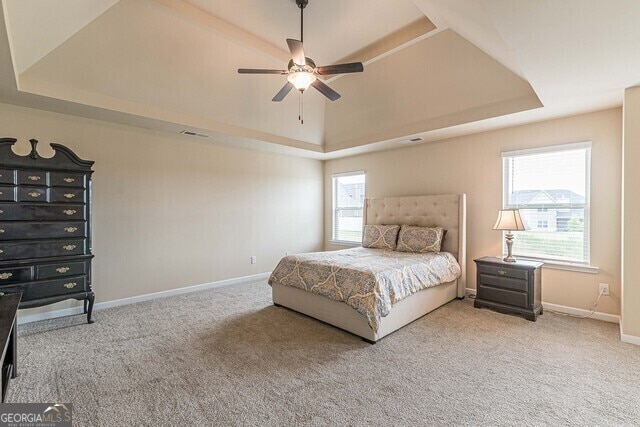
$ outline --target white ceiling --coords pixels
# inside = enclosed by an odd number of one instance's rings
[[[2,0],[0,27],[0,101],[137,125],[170,133],[189,127],[213,135],[212,141],[324,158],[393,147],[410,137],[420,135],[425,141],[621,105],[624,88],[640,83],[640,24],[640,0],[385,0],[311,0],[305,12],[305,52],[319,64],[331,64],[344,58],[365,60],[365,73],[327,81],[344,96],[333,104],[312,90],[304,96],[305,125],[298,124],[298,99],[293,92],[280,104],[269,101],[286,80],[279,75],[238,76],[236,68],[284,68],[288,57],[285,38],[299,38],[299,13],[294,0]]]

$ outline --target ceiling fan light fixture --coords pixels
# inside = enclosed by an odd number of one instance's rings
[[[286,79],[293,84],[296,89],[300,91],[303,91],[309,88],[309,86],[317,79],[316,75],[312,72],[304,70],[290,72]]]

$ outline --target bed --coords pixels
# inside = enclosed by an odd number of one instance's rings
[[[465,294],[466,268],[466,198],[464,194],[374,198],[365,200],[363,216],[365,224],[384,225],[394,224],[427,227],[442,227],[446,230],[441,252],[423,257],[386,250],[359,248],[350,250],[288,256],[282,260],[269,279],[274,303],[312,317],[362,337],[366,341],[374,343],[385,336],[456,298],[463,298]],[[375,308],[372,303],[349,300],[350,305],[329,294],[330,289],[324,283],[329,275],[353,275],[366,270],[382,280],[393,273],[388,267],[394,263],[402,268],[405,281],[409,275],[412,282],[428,281],[428,287],[406,295],[396,288],[376,299]],[[359,298],[357,278],[352,281],[354,289],[343,298]],[[305,274],[306,285],[302,286],[292,279],[294,269],[296,275]],[[425,268],[419,264],[427,261],[439,263],[441,269]],[[314,282],[323,283],[324,289],[319,292]],[[370,312],[377,312],[378,316],[369,316]],[[430,271],[428,278],[424,276],[424,271]],[[443,283],[438,280],[448,280]]]

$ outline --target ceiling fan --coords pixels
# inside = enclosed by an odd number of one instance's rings
[[[272,99],[273,102],[281,102],[294,87],[302,94],[307,89],[312,86],[331,101],[335,101],[342,96],[316,77],[319,76],[363,72],[364,68],[361,62],[348,63],[325,66],[316,66],[315,62],[310,58],[306,57],[303,48],[303,12],[309,0],[296,0],[296,3],[301,13],[301,35],[300,40],[292,39],[286,39],[292,58],[289,62],[286,70],[266,69],[238,69],[238,73],[243,74],[275,74],[286,75],[288,81]],[[302,123],[303,121],[301,112],[299,119]],[[301,99],[301,110],[302,108],[302,97]]]

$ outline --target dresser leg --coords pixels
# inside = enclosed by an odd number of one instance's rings
[[[88,300],[86,299],[84,300],[83,301],[83,313],[86,314],[88,313]]]
[[[94,321],[91,317],[95,298],[95,294],[92,292],[90,292],[85,302],[88,301],[87,316],[87,321],[89,324],[94,323]]]

